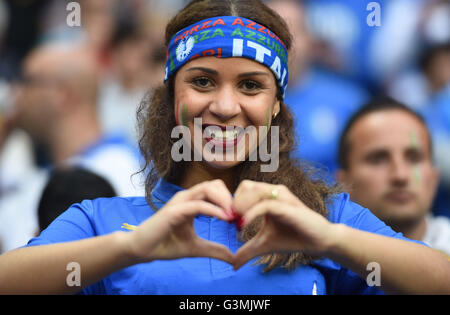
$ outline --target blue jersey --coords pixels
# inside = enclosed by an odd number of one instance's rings
[[[369,287],[364,280],[352,272],[328,259],[318,260],[309,265],[300,267],[292,271],[277,268],[268,273],[263,273],[261,265],[252,265],[256,258],[235,272],[230,264],[211,258],[185,258],[174,260],[164,260],[134,265],[111,274],[99,282],[83,289],[80,294],[129,294],[226,295],[261,295],[332,294],[349,294],[382,293],[374,287]],[[154,213],[143,197],[135,197],[117,198],[103,198],[74,205],[59,217],[39,236],[30,240],[27,246],[50,244],[84,239],[121,230],[129,230],[151,217]],[[406,239],[400,234],[396,233],[373,215],[370,211],[350,201],[348,194],[337,194],[330,206],[329,220],[363,230],[401,239]],[[209,216],[198,215],[194,221],[194,227],[199,237],[223,244],[235,253],[242,244],[237,238],[236,226]],[[158,207],[162,207],[181,188],[161,179],[152,193],[152,199]]]

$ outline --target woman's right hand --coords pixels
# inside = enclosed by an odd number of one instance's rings
[[[168,203],[140,225],[137,229],[129,233],[129,243],[134,257],[140,262],[147,262],[155,260],[167,260],[188,257],[209,257],[222,260],[232,264],[234,256],[227,247],[220,244],[208,241],[198,237],[193,226],[193,220],[199,214],[216,217],[225,221],[231,221],[233,217],[231,208],[233,197],[221,179],[208,182],[204,182],[174,195]]]

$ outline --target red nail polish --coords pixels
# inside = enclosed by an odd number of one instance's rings
[[[233,214],[233,218],[237,218],[235,217],[238,216],[236,212],[234,207],[232,205],[230,209],[232,216]]]
[[[233,222],[234,218],[235,218],[235,214],[230,210],[226,210],[228,211],[225,211],[227,216],[228,216],[228,220],[226,220],[230,223]]]
[[[245,222],[244,217],[240,216],[239,217],[237,220],[237,228],[240,233],[243,227]]]
[[[236,213],[235,209],[232,205],[231,207],[231,212],[233,216],[233,217],[230,221],[230,223],[232,223],[236,224],[238,231],[240,232],[244,224],[244,222],[243,217]]]

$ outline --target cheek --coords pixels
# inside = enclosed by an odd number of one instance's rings
[[[273,109],[273,105],[266,100],[256,101],[257,100],[252,100],[243,105],[242,107],[245,112],[248,119],[252,125],[257,126],[263,126],[270,127]]]
[[[353,190],[360,195],[366,198],[373,196],[376,198],[384,192],[388,184],[387,179],[385,175],[382,170],[375,170],[371,168],[367,167],[361,167],[354,175],[352,178],[354,179],[353,184],[352,190]]]
[[[418,189],[422,194],[427,196],[427,198],[432,198],[436,189],[437,182],[437,178],[434,171],[431,166],[425,165],[420,166],[418,165],[413,168],[413,176],[414,182]]]
[[[181,92],[176,96],[175,101],[175,107],[174,112],[176,121],[178,125],[183,125],[187,126],[188,123],[195,117],[199,116],[205,106],[205,102],[200,98],[194,96],[186,92]]]

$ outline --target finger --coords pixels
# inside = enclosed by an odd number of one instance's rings
[[[273,244],[274,236],[269,236],[268,240],[272,241],[272,247],[276,247],[280,250],[301,250],[322,251],[327,245],[327,237],[331,224],[327,219],[318,213],[306,207],[298,207],[287,203],[274,200],[268,200],[260,203],[248,211],[243,218],[243,225],[245,226],[256,219],[257,217],[264,216],[265,222],[275,228],[275,232],[277,236],[286,235],[285,240],[278,244]]]
[[[286,251],[286,247],[287,243],[282,242],[280,243],[274,242],[274,234],[267,231],[269,222],[264,222],[262,227],[255,237],[254,237],[246,243],[236,252],[234,268],[236,270],[253,258],[278,251]],[[242,218],[243,226],[246,226],[255,220],[256,218],[264,216],[264,221],[269,218],[284,222],[290,226],[294,217],[287,215],[296,208],[285,202],[274,200],[266,200],[259,203],[247,211],[245,215]]]
[[[252,239],[247,242],[236,252],[234,265],[234,269],[236,270],[253,258],[272,252],[268,244],[267,235],[263,227]],[[286,207],[286,203],[274,200],[265,200],[267,201],[262,201],[247,211],[241,220],[244,227],[249,224],[257,218],[264,215],[271,215],[278,216],[282,214],[281,208],[282,209]]]
[[[200,201],[189,201],[182,204],[171,205],[167,205],[158,211],[150,218],[141,224],[138,229],[143,231],[147,231],[152,233],[157,240],[162,238],[175,227],[185,223],[196,215],[201,214],[218,217],[218,218],[226,221],[228,218],[222,209],[206,201]]]
[[[194,246],[193,257],[208,257],[218,259],[226,262],[232,264],[234,263],[234,256],[232,252],[225,246],[221,244],[216,243],[199,238],[198,238],[196,242],[196,246]]]
[[[171,214],[172,214],[173,218],[178,219],[177,222],[180,223],[184,222],[188,219],[191,219],[196,216],[200,215],[204,215],[218,218],[224,221],[230,220],[230,215],[221,208],[209,202],[201,200],[193,200],[189,201],[175,205],[169,209]]]
[[[240,268],[249,261],[254,258],[267,254],[267,250],[264,247],[264,240],[257,235],[242,246],[238,250],[235,255],[233,264],[234,270],[238,270]]]
[[[297,206],[301,202],[285,185],[276,185],[260,182],[246,180],[246,181],[241,182],[236,192],[233,202],[233,207],[238,215],[242,215],[252,207],[264,200],[274,200],[283,201]]]
[[[181,195],[177,200],[181,202],[191,200],[203,200],[208,201],[222,208],[227,212],[231,213],[231,207],[233,198],[230,192],[222,180],[214,180],[200,183],[185,191]]]
[[[190,226],[192,230],[192,221],[195,216],[202,214],[216,217],[225,221],[229,218],[222,209],[208,202],[199,200],[196,200],[170,206],[166,205],[159,211],[150,218],[144,222],[134,231],[133,230],[137,252],[140,253],[148,253],[154,250],[154,247],[167,237],[171,233],[178,232],[178,234],[182,235],[184,231],[188,231]],[[143,256],[148,254],[142,254]]]
[[[290,210],[292,206],[284,202],[276,200],[266,200],[260,202],[248,210],[242,218],[242,227],[247,225],[258,217],[268,214],[273,215],[271,216],[281,217],[286,215],[286,212]]]
[[[263,195],[257,191],[261,190],[260,186],[265,184],[264,183],[260,183],[253,181],[247,180],[243,180],[239,185],[234,195],[233,204],[233,209],[237,215],[243,215],[247,209],[249,209],[254,205],[258,203],[262,199]]]

